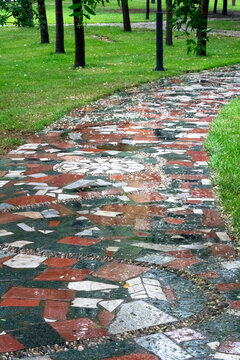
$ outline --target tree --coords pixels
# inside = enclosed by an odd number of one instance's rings
[[[226,17],[227,13],[227,0],[223,0],[223,4],[222,15],[225,15]]]
[[[84,18],[89,19],[91,15],[95,15],[95,11],[97,4],[101,2],[104,6],[104,0],[73,0],[73,4],[69,8],[74,11],[70,14],[74,19],[75,44],[75,62],[74,67],[85,67],[85,49],[84,28]],[[108,0],[105,1],[108,2]]]
[[[55,4],[56,22],[56,46],[55,53],[65,53],[64,46],[64,30],[63,15],[62,4],[62,0],[55,0]]]
[[[121,0],[121,5],[122,9],[123,19],[124,31],[128,32],[132,31],[131,30],[130,16],[129,13],[128,0]]]
[[[166,45],[170,46],[173,45],[172,36],[172,0],[166,0]]]
[[[38,5],[39,19],[41,38],[41,43],[49,43],[49,37],[47,20],[45,4],[45,0],[38,0]]]
[[[79,6],[78,0],[73,0],[73,4],[74,10],[73,8],[73,13],[76,14],[74,17],[74,22],[75,42],[75,67],[84,67],[85,65],[85,43],[84,34],[83,19],[80,15],[82,12],[82,6]],[[79,7],[76,8],[75,5]],[[79,15],[78,17],[77,15],[78,13]]]
[[[213,13],[216,14],[217,12],[217,4],[218,0],[215,0],[214,2],[214,6]]]
[[[207,39],[206,35],[208,14],[209,0],[201,0],[201,2],[199,7],[199,11],[201,22],[200,20],[199,26],[197,30],[197,36],[198,40],[197,49],[197,55],[204,56],[206,56],[206,45]]]
[[[34,22],[33,20],[36,15],[36,11],[34,10],[33,9],[32,4],[34,0],[26,0],[10,1],[0,0],[0,11],[1,9],[0,18],[0,25],[6,25],[11,17],[13,18],[13,24],[19,26],[33,27],[34,26]]]
[[[146,19],[149,19],[150,5],[150,4],[149,0],[146,0]]]
[[[196,54],[202,56],[206,56],[206,44],[208,39],[207,35],[210,30],[207,27],[208,10],[209,4],[209,0],[174,0],[175,17],[173,23],[173,27],[178,30],[182,29],[187,36],[187,45],[188,53],[192,51],[196,52]],[[197,34],[197,42],[193,40],[190,36],[194,30]]]

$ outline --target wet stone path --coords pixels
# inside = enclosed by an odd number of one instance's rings
[[[120,93],[77,110],[47,131],[32,137],[29,142],[0,159],[0,359],[68,360],[158,360],[209,359],[240,360],[240,263],[214,198],[204,143],[210,124],[222,106],[240,94],[240,67],[231,67],[165,79]]]

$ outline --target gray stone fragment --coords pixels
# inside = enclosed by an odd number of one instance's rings
[[[162,334],[153,334],[155,335],[150,335],[148,336],[142,337],[136,340],[136,343],[141,346],[150,351],[163,360],[174,360],[193,359],[192,356],[175,343],[166,336]]]
[[[121,333],[127,331],[139,329],[144,328],[155,325],[173,322],[178,320],[172,316],[157,309],[153,306],[141,300],[139,301],[135,301],[128,303],[122,305],[115,319],[109,328],[109,332],[113,334]]]

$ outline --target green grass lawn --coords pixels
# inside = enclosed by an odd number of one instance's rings
[[[224,208],[227,214],[230,215],[235,232],[240,236],[240,180],[240,129],[240,99],[236,99],[222,109],[218,116],[212,124],[210,133],[207,140],[206,146],[211,155],[210,160],[210,164],[216,172],[214,183],[218,188],[219,194]]]
[[[99,27],[86,28],[86,68],[77,70],[73,68],[74,58],[74,45],[73,26],[65,28],[65,46],[66,54],[55,54],[54,27],[50,29],[51,44],[40,44],[40,35],[38,29],[10,28],[1,28],[0,54],[1,60],[0,95],[0,129],[1,133],[0,148],[3,149],[21,141],[22,133],[30,133],[41,129],[46,125],[57,119],[67,111],[119,90],[148,81],[155,80],[162,76],[170,76],[182,73],[186,71],[196,71],[213,67],[237,63],[240,59],[239,39],[213,36],[208,45],[208,56],[204,58],[186,54],[185,38],[181,36],[174,40],[174,46],[164,49],[164,62],[167,72],[155,72],[155,35],[154,31],[135,30],[131,33],[124,33],[121,28]],[[108,42],[97,39],[95,35],[108,37],[112,42]]]
[[[227,30],[240,31],[240,21],[236,21],[224,20],[217,19],[219,20],[209,20],[208,22],[208,26],[213,29]]]

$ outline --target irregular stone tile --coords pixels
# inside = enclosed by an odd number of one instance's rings
[[[172,331],[165,332],[165,336],[166,335],[176,342],[179,343],[186,341],[190,341],[194,340],[205,339],[206,337],[200,333],[193,330],[189,328],[183,328],[179,329],[176,329]]]
[[[224,268],[229,270],[236,269],[240,268],[240,261],[238,260],[234,261],[231,261],[225,262],[221,264]]]
[[[24,206],[36,204],[55,201],[54,200],[54,198],[50,196],[46,195],[40,196],[42,195],[33,195],[29,196],[22,196],[14,198],[11,199],[6,201],[8,203],[17,207],[20,206]]]
[[[103,310],[98,313],[98,319],[101,325],[105,327],[109,325],[110,322],[114,319],[115,315],[112,313],[108,311],[104,310]]]
[[[21,241],[17,241],[10,243],[8,243],[9,246],[21,248],[25,246],[26,245],[34,243],[30,241],[19,240]]]
[[[183,269],[191,266],[200,262],[200,260],[198,259],[176,259],[178,260],[174,260],[168,263],[167,264],[168,267],[176,269]]]
[[[238,341],[224,341],[221,345],[219,349],[219,352],[228,353],[226,354],[231,354],[240,355],[240,342]]]
[[[122,305],[123,300],[119,299],[115,299],[117,300],[105,300],[100,302],[99,305],[100,305],[104,308],[109,312],[111,312],[115,310],[121,303]]]
[[[70,237],[66,237],[58,241],[58,243],[68,244],[72,245],[81,246],[90,246],[95,244],[99,242],[101,240],[97,239],[83,238],[82,237],[74,236],[68,236]]]
[[[91,273],[91,270],[69,269],[50,268],[52,269],[48,269],[36,277],[35,276],[34,280],[39,281],[51,281],[55,280],[62,281],[79,281],[84,279],[87,275]]]
[[[39,306],[40,304],[40,300],[30,300],[26,298],[27,299],[4,299],[0,302],[0,306],[5,307],[32,307]]]
[[[155,335],[151,335],[139,338],[136,341],[137,344],[152,352],[163,360],[175,360],[190,359],[193,357],[192,356],[171,340],[164,335],[162,334],[153,334]]]
[[[65,340],[70,341],[80,340],[87,339],[104,336],[108,335],[108,333],[105,329],[98,327],[97,326],[94,322],[87,318],[79,318],[81,319],[66,320],[62,321],[58,321],[51,323],[49,323]]]
[[[169,262],[175,260],[175,258],[174,257],[160,254],[159,255],[157,254],[151,253],[153,254],[148,254],[142,257],[137,258],[136,261],[146,262],[148,263],[161,265]]]
[[[73,290],[82,291],[97,291],[99,290],[104,291],[108,291],[112,289],[116,289],[120,286],[99,282],[89,281],[81,281],[79,282],[71,282],[68,284],[68,288]]]
[[[101,301],[103,300],[99,298],[75,298],[71,304],[72,307],[95,308],[97,308],[97,304]]]
[[[2,294],[2,298],[7,299],[26,299],[53,300],[57,300],[70,301],[74,297],[75,293],[74,291],[62,289],[56,290],[54,289],[38,288],[16,287],[12,287],[11,289],[7,291],[3,296]]]
[[[44,319],[47,321],[46,319],[51,320],[65,320],[69,307],[69,302],[58,301],[52,300],[47,300],[45,303],[43,315]]]
[[[93,276],[103,278],[114,281],[124,281],[128,279],[136,276],[139,275],[148,270],[148,268],[132,265],[116,263],[113,262],[106,265],[93,273]]]
[[[4,335],[0,335],[0,352],[2,353],[7,352],[20,350],[24,349],[24,345],[23,345],[18,341],[10,335],[8,334],[2,334]]]
[[[21,254],[19,254],[17,255],[3,263],[5,265],[12,268],[36,268],[43,262],[47,259],[46,257],[33,255]]]
[[[234,248],[232,246],[225,244],[215,244],[210,247],[213,256],[216,256],[227,259],[232,258],[236,256],[236,252]]]
[[[49,258],[44,262],[48,267],[55,268],[61,268],[70,267],[76,263],[77,263],[77,260],[73,259],[61,258]]]
[[[225,360],[240,360],[240,356],[236,355],[228,354],[226,354],[218,352],[214,355],[214,359]]]
[[[115,319],[109,327],[109,332],[113,334],[121,333],[127,331],[139,329],[151,326],[156,325],[173,322],[178,320],[172,316],[157,309],[153,306],[143,301],[139,300],[140,301],[135,301],[121,305],[120,309],[117,314]]]
[[[117,356],[117,357],[105,359],[108,360],[156,360],[158,359],[154,356],[150,354],[131,354],[129,355]]]

